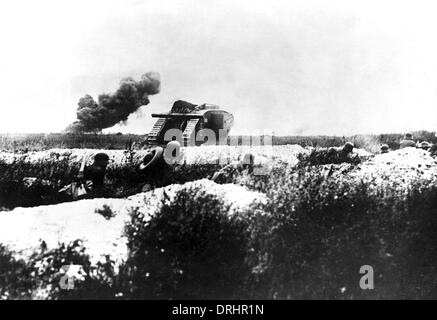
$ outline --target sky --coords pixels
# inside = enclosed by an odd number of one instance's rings
[[[98,94],[114,92],[121,78],[132,76],[136,78],[151,70],[161,74],[161,93],[150,97],[151,103],[129,117],[127,122],[104,131],[146,134],[154,123],[150,113],[169,111],[174,101],[180,99],[200,104],[205,102],[219,105],[235,115],[235,123],[232,132],[236,134],[253,130],[270,130],[279,135],[386,133],[424,129],[437,131],[437,2],[421,0],[410,1],[368,0],[364,1],[268,0],[161,0],[157,1],[121,0],[29,1],[17,0],[0,3],[0,132],[17,133],[59,132],[76,119],[75,113],[79,98],[88,93],[97,98]]]

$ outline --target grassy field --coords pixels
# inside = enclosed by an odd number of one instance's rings
[[[64,148],[68,149],[75,148],[108,149],[106,150],[122,149],[126,149],[129,144],[135,142],[135,148],[139,148],[141,144],[148,135],[120,134],[72,134],[54,133],[52,134],[0,134],[0,151],[20,152],[33,151],[40,151],[55,148]],[[344,137],[336,136],[273,136],[272,141],[273,145],[297,144],[306,147],[318,147],[323,148],[343,145],[347,141],[353,142],[357,148],[362,148],[374,153],[379,150],[381,144],[388,144],[390,148],[394,150],[399,147],[399,142],[402,138],[403,134],[386,134],[372,135],[368,135],[356,135]],[[437,143],[437,138],[435,132],[422,131],[413,132],[415,140]],[[244,137],[239,137],[240,144],[244,141]]]
[[[50,134],[0,134],[0,150],[14,152],[39,151],[55,148],[63,148],[67,149],[76,148],[106,149],[110,150],[117,149],[125,149],[132,142],[140,143],[144,140],[146,136],[129,134],[74,134],[52,133]]]

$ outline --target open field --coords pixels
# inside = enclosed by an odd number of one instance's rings
[[[139,135],[105,134],[80,134],[53,133],[49,134],[0,134],[0,150],[14,152],[41,151],[56,148],[62,148],[69,149],[74,148],[115,149],[125,149],[130,142],[140,142],[144,140],[145,136]]]
[[[120,134],[75,134],[53,133],[51,134],[0,134],[0,151],[19,152],[36,151],[40,151],[57,148],[71,149],[78,148],[101,149],[111,150],[118,149],[126,149],[129,144],[135,142],[134,148],[138,148],[148,135]],[[345,137],[339,136],[273,136],[272,143],[276,145],[296,144],[305,147],[314,147],[323,148],[343,145],[347,141],[352,141],[358,148],[362,148],[372,152],[377,152],[381,144],[388,144],[391,149],[397,149],[403,134],[395,134],[363,135],[357,135]],[[433,143],[437,143],[437,138],[435,132],[423,131],[413,132],[415,139],[421,141],[425,140]]]
[[[231,170],[219,183],[211,182],[211,176],[228,162],[240,160],[249,147],[195,147],[182,149],[183,161],[173,167],[171,173],[155,190],[141,193],[135,167],[145,151],[107,150],[111,160],[107,175],[108,183],[114,187],[114,197],[84,200],[66,203],[56,197],[56,189],[71,180],[77,172],[82,154],[98,151],[85,149],[59,149],[30,153],[0,153],[2,183],[0,198],[6,211],[0,212],[0,293],[3,298],[220,298],[245,298],[294,299],[299,298],[346,299],[437,298],[437,240],[435,233],[437,226],[437,160],[426,151],[410,148],[377,155],[358,149],[352,158],[334,162],[323,157],[324,149],[305,148],[294,145],[282,145],[268,150],[261,147],[250,148],[257,165],[269,165],[267,175],[255,175],[246,171]],[[361,290],[359,286],[359,267],[370,264],[375,270],[375,290]],[[69,271],[76,280],[75,290],[61,290],[58,283],[64,275],[62,265],[76,265]],[[31,185],[25,183],[27,177],[37,177]]]

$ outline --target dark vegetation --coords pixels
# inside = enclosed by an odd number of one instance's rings
[[[355,165],[360,163],[368,157],[360,156],[357,154],[346,154],[340,151],[333,148],[329,149],[314,149],[308,154],[299,154],[298,157],[299,162],[297,166],[302,167],[318,165],[333,164],[350,163]]]
[[[92,265],[88,256],[85,252],[85,248],[79,239],[68,244],[60,244],[58,248],[51,250],[47,250],[44,242],[41,243],[40,250],[32,255],[29,260],[25,261],[20,259],[15,259],[9,251],[4,247],[0,245],[0,299],[90,299],[94,298],[105,299],[111,299],[115,297],[114,284],[114,262],[109,258],[103,263]],[[60,282],[65,274],[61,268],[66,265],[80,265],[83,269],[83,281],[75,281],[73,290],[65,290],[60,287]]]
[[[0,289],[4,298],[29,298],[42,287],[53,284],[49,298],[175,299],[234,298],[263,299],[414,299],[437,298],[437,217],[434,212],[437,205],[437,189],[435,184],[413,184],[406,194],[400,197],[395,185],[383,191],[347,179],[327,178],[323,167],[315,166],[304,168],[274,168],[272,179],[262,181],[262,177],[253,180],[252,186],[264,191],[270,199],[268,203],[229,215],[228,210],[220,198],[203,193],[201,189],[192,188],[179,191],[174,202],[164,200],[161,211],[148,221],[137,211],[131,212],[132,220],[126,227],[130,252],[128,259],[116,273],[109,256],[105,264],[91,266],[80,242],[60,246],[57,250],[37,252],[29,262],[15,261],[8,251],[3,248],[0,254]],[[77,282],[74,291],[59,290],[60,266],[70,263],[83,265],[86,274],[85,279]],[[361,265],[371,265],[375,272],[375,290],[362,290],[359,286]]]
[[[0,160],[0,209],[7,210],[20,206],[25,207],[59,203],[71,201],[70,197],[58,192],[62,187],[69,184],[78,176],[79,164],[71,165],[66,158],[61,160],[52,157],[49,161],[40,161],[32,163],[18,160],[12,163],[6,163]],[[136,167],[133,162],[108,168],[106,175],[106,197],[126,197],[141,192],[142,186],[146,183],[151,183],[156,187],[196,180],[212,176],[220,167],[220,165],[210,164],[179,165],[171,169],[167,168],[160,173],[160,180],[150,181],[145,177],[139,175]],[[28,182],[28,177],[35,177],[35,181]]]
[[[68,159],[57,159],[51,156],[50,160],[34,162],[32,163],[18,160],[12,163],[6,163],[0,160],[0,209],[7,210],[20,206],[27,207],[73,201],[70,197],[63,193],[58,192],[62,187],[71,183],[78,176],[79,164],[69,164]],[[162,168],[157,176],[146,177],[139,175],[135,164],[129,163],[108,168],[106,176],[105,197],[119,198],[126,197],[141,192],[144,184],[149,183],[156,187],[165,186],[171,184],[179,184],[204,178],[209,178],[224,165],[212,164],[178,165],[172,168]],[[311,165],[349,163],[358,164],[364,159],[356,155],[348,157],[325,149],[315,149],[308,155],[299,155],[299,166],[303,167]],[[231,182],[232,177],[239,172],[230,171],[224,181]],[[29,177],[35,177],[30,182]]]

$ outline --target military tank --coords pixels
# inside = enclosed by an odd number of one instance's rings
[[[205,103],[197,105],[185,101],[179,100],[173,104],[171,111],[166,113],[152,114],[152,117],[157,118],[156,122],[145,141],[148,146],[155,146],[164,145],[172,139],[171,134],[166,137],[165,133],[171,129],[178,129],[182,132],[181,143],[183,146],[192,145],[200,145],[205,143],[204,139],[197,139],[203,141],[196,141],[196,137],[199,131],[203,129],[211,129],[215,134],[216,145],[226,139],[233,124],[234,120],[233,115],[226,111],[215,105]],[[212,141],[205,140],[210,143]]]

